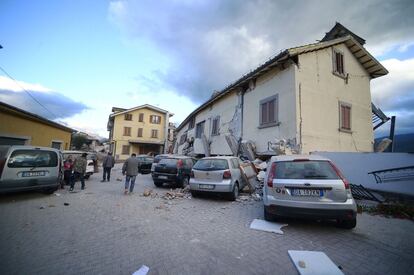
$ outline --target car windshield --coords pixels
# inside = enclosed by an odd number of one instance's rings
[[[51,151],[35,150],[15,150],[11,155],[8,162],[8,167],[14,168],[25,167],[56,167],[58,162],[56,153]]]
[[[224,170],[229,169],[227,160],[222,159],[202,159],[198,161],[197,162],[193,168],[197,170],[208,171],[220,170]]]
[[[327,161],[284,161],[280,162],[277,162],[276,169],[276,178],[285,179],[339,179],[339,177],[333,168],[331,164]]]

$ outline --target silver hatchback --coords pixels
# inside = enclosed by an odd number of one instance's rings
[[[52,193],[58,188],[62,175],[62,157],[60,151],[52,148],[28,146],[0,146],[0,192],[35,190],[41,190],[47,193]]]
[[[280,156],[272,157],[268,167],[263,190],[264,216],[266,220],[273,220],[280,216],[320,219],[335,219],[339,226],[350,229],[356,227],[356,204],[352,196],[349,183],[344,177],[336,166],[328,159],[320,156],[312,155],[294,155],[290,156]]]
[[[245,183],[241,177],[241,171],[239,167],[240,163],[238,158],[234,157],[221,156],[219,157],[208,157],[198,160],[192,170],[190,177],[190,189],[193,196],[195,196],[202,192],[209,192],[226,193],[231,200],[235,200],[239,194],[239,190],[244,189]]]

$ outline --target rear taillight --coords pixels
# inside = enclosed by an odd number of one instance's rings
[[[190,178],[194,178],[194,173],[192,169],[190,173]]]
[[[230,179],[231,178],[231,174],[230,170],[225,170],[223,174],[223,179]]]
[[[0,159],[0,178],[1,176],[5,165],[6,159]]]
[[[182,160],[178,160],[177,163],[177,168],[179,169],[183,167],[183,161]]]
[[[335,171],[338,176],[339,177],[340,177],[344,184],[345,189],[350,189],[350,185],[348,181],[343,175],[339,169],[331,162],[329,162]]]
[[[275,176],[276,172],[276,164],[277,163],[273,162],[269,171],[267,182],[267,186],[269,187],[273,187],[273,180]]]

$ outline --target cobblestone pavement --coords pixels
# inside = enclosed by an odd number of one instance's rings
[[[390,219],[365,214],[359,215],[357,228],[351,231],[336,228],[333,224],[304,221],[286,221],[289,225],[283,228],[284,235],[251,230],[248,226],[254,218],[263,218],[262,203],[254,201],[244,202],[230,202],[220,198],[185,198],[166,201],[160,197],[145,197],[141,195],[145,188],[153,188],[159,195],[168,192],[169,188],[154,188],[150,175],[138,175],[135,195],[123,195],[123,183],[116,180],[122,176],[118,165],[114,169],[111,183],[99,183],[101,174],[95,174],[87,181],[85,190],[81,192],[79,182],[75,188],[76,193],[70,193],[66,190],[59,190],[56,195],[46,195],[38,193],[9,194],[0,196],[0,274],[131,274],[143,265],[150,266],[150,274],[297,274],[288,254],[287,250],[312,250],[325,252],[347,274],[414,274],[414,223],[406,220]]]

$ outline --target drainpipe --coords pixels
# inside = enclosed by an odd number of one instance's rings
[[[243,125],[244,109],[244,95],[246,90],[244,88],[241,93],[241,121],[240,138],[241,139],[240,142],[241,142],[242,139],[243,141]]]
[[[165,126],[164,139],[165,137],[164,148],[164,154],[166,154],[168,149],[168,135],[169,119],[169,112],[167,111],[166,113]]]

